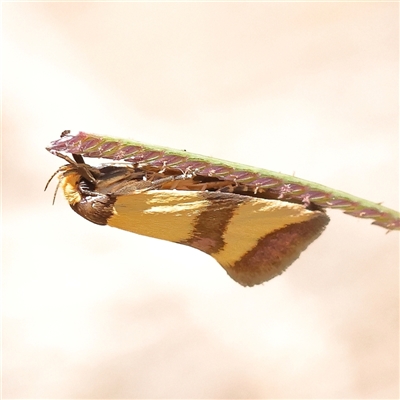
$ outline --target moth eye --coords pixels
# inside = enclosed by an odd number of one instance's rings
[[[95,189],[95,183],[91,182],[86,179],[82,177],[79,182],[78,186],[81,191],[94,191]]]

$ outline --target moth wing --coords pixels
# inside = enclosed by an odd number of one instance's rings
[[[228,193],[161,190],[150,190],[135,194],[118,196],[114,204],[114,215],[107,221],[108,225],[147,236],[158,238],[194,247],[214,257],[234,280],[245,286],[251,286],[262,283],[282,273],[323,231],[329,220],[324,212],[308,210],[302,205],[275,200],[269,200]]]

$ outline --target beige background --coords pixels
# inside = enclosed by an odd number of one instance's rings
[[[399,254],[398,235],[338,212],[329,212],[332,220],[326,232],[284,275],[258,288],[243,288],[230,279],[213,259],[195,250],[88,223],[70,210],[61,195],[51,207],[53,190],[42,192],[47,179],[62,163],[43,149],[65,129],[78,129],[178,148],[291,174],[398,208],[398,130],[399,4],[388,3],[3,3],[3,362],[3,396],[9,398],[397,398],[399,394]]]

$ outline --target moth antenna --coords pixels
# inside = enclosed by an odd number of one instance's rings
[[[74,160],[67,156],[59,152],[54,150],[55,151],[51,151],[51,153],[63,159],[69,163],[69,164],[74,165],[84,178],[88,180],[93,184],[96,180],[91,171],[90,172],[90,167],[85,163],[83,158],[81,155],[73,154]]]
[[[62,171],[63,167],[61,167],[52,175],[46,184],[44,191],[46,191],[50,183],[55,176]],[[53,200],[52,205],[56,204],[55,203],[56,195],[58,191],[60,185],[60,181],[58,181],[53,197]]]
[[[52,180],[60,171],[60,169],[59,169],[54,173],[53,173],[49,180],[47,182],[45,186],[44,191],[46,191],[49,185]]]
[[[53,197],[53,200],[52,205],[56,204],[55,203],[56,196],[60,185],[60,181],[58,181]]]
[[[67,156],[57,151],[51,151],[51,153],[63,159],[69,163],[70,164],[77,165],[75,164],[77,163]],[[52,180],[58,173],[62,171],[63,167],[60,167],[50,178],[46,184],[44,191],[46,191],[49,185]],[[63,133],[68,131],[65,131],[61,134],[65,134]],[[57,191],[58,189],[58,184],[57,186]],[[54,200],[53,203],[54,205]],[[69,131],[68,132],[69,134]]]
[[[57,151],[51,151],[51,153],[63,159],[73,166],[72,168],[79,173],[88,180],[93,183],[96,180],[90,170],[90,167],[85,163],[83,158],[81,155],[77,155],[73,154],[74,160],[67,156]],[[46,191],[50,183],[55,176],[63,171],[63,178],[73,172],[68,165],[66,165],[61,167],[51,176],[46,185],[44,190]],[[60,181],[58,181],[53,197],[53,201],[52,203],[54,206],[55,202],[56,196],[60,186]]]

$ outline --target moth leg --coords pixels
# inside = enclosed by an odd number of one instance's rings
[[[179,175],[177,176],[170,176],[154,180],[154,181],[149,180],[145,180],[128,182],[122,187],[114,192],[117,195],[127,195],[132,194],[138,191],[144,191],[161,189],[164,184],[178,180],[184,179],[184,175]]]

